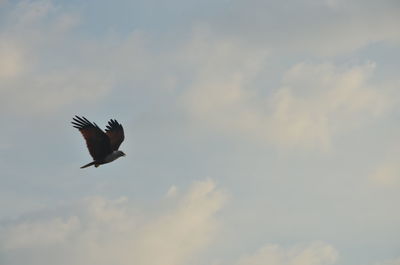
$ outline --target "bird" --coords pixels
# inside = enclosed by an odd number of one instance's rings
[[[105,132],[99,128],[97,124],[89,121],[84,117],[74,116],[72,123],[73,127],[78,129],[84,138],[89,152],[93,159],[93,161],[79,168],[85,168],[94,165],[96,168],[103,164],[109,163],[125,155],[123,151],[118,150],[119,147],[124,140],[124,131],[122,125],[114,119],[110,119],[106,127]]]

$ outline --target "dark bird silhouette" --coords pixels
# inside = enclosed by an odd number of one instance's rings
[[[122,156],[126,154],[118,149],[124,139],[124,131],[122,125],[118,123],[115,119],[111,119],[106,127],[105,133],[98,127],[96,123],[92,123],[84,117],[75,116],[72,121],[73,127],[78,129],[81,133],[85,139],[88,150],[93,159],[93,161],[81,167],[81,168],[85,168],[93,165],[96,167],[103,164],[109,163],[117,159]]]

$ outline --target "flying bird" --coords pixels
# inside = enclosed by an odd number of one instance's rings
[[[85,168],[94,165],[96,168],[100,165],[112,162],[120,157],[125,156],[125,153],[119,150],[118,149],[124,139],[124,131],[122,125],[118,123],[115,119],[111,119],[108,123],[104,132],[100,129],[96,123],[92,123],[84,117],[75,116],[72,121],[73,127],[78,129],[81,133],[85,139],[88,150],[93,159],[93,161],[81,167],[81,168]]]

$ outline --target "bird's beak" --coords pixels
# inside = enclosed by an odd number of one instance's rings
[[[123,156],[126,156],[125,152],[124,154],[123,152]]]

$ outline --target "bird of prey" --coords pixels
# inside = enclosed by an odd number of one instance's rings
[[[113,161],[117,159],[122,156],[126,154],[118,149],[124,139],[124,131],[122,125],[118,123],[115,119],[111,119],[108,123],[104,132],[100,129],[96,123],[92,123],[84,117],[75,116],[72,121],[73,127],[78,129],[81,133],[85,139],[88,150],[93,159],[93,161],[81,167],[81,168],[85,168],[94,165],[96,168],[100,165],[108,163]]]

